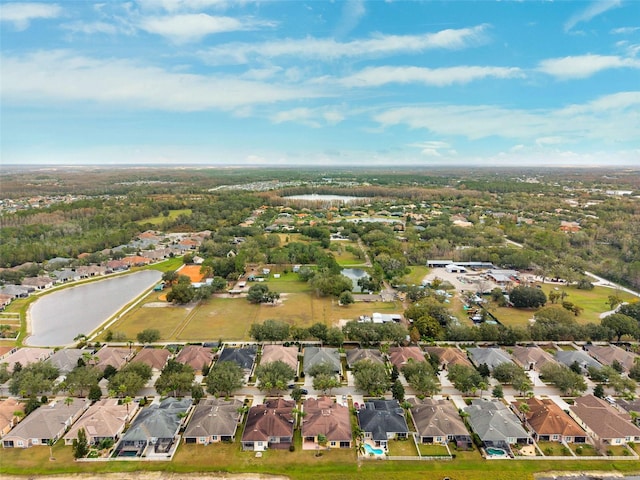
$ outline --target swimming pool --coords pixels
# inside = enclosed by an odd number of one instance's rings
[[[365,442],[364,447],[367,453],[371,454],[380,455],[384,454],[384,450],[382,449],[378,449],[371,447],[368,443],[367,445]]]
[[[507,455],[507,452],[505,450],[497,448],[489,447],[487,447],[486,450],[487,454],[497,456],[503,456]]]

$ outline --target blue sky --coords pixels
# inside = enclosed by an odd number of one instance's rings
[[[543,165],[640,165],[640,3],[636,0],[491,2],[487,1],[342,1],[144,0],[91,2],[88,0],[32,3],[0,2],[1,79],[0,159],[3,164],[165,164],[429,166],[434,165],[538,166]]]

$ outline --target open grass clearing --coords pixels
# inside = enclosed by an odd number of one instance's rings
[[[135,223],[140,224],[138,225],[151,224],[157,226],[162,225],[166,221],[173,221],[181,215],[191,216],[192,210],[190,209],[177,209],[175,210],[169,210],[167,215],[159,215],[140,220]]]
[[[410,273],[401,278],[401,283],[408,285],[420,285],[425,276],[429,273],[429,269],[425,266],[410,266]]]
[[[558,442],[548,441],[541,441],[536,443],[545,456],[565,456],[570,457],[572,456],[569,450],[565,446]]]
[[[207,472],[230,473],[257,473],[283,475],[295,480],[334,480],[357,477],[362,480],[378,480],[383,477],[387,480],[440,480],[444,477],[468,480],[533,480],[535,473],[555,471],[578,472],[586,470],[622,473],[637,473],[640,469],[635,461],[586,461],[578,459],[569,459],[565,461],[527,461],[491,462],[482,459],[477,452],[456,452],[456,458],[449,462],[373,461],[357,462],[354,449],[324,451],[322,456],[316,457],[314,451],[302,451],[297,445],[296,452],[269,450],[260,458],[256,458],[254,452],[243,452],[238,442],[231,444],[218,444],[206,446],[181,444],[172,462],[115,461],[107,462],[74,462],[71,448],[59,441],[53,448],[54,461],[49,461],[49,447],[35,447],[27,449],[3,449],[0,464],[0,475],[47,475],[83,473],[97,476],[103,473],[116,472],[122,473],[152,471],[180,474]]]

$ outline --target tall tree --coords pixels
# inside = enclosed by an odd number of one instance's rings
[[[236,390],[242,387],[244,375],[242,369],[237,363],[229,361],[217,362],[209,372],[206,378],[207,391],[213,395],[223,395],[227,397],[231,395]]]
[[[279,360],[259,366],[256,370],[256,376],[258,380],[258,388],[262,391],[266,391],[272,394],[284,390],[289,382],[294,379],[296,372],[292,367],[282,361]]]
[[[356,388],[364,392],[368,395],[375,396],[381,395],[388,391],[390,386],[390,379],[385,367],[381,364],[375,363],[369,360],[362,360],[355,363],[353,367],[353,372]]]

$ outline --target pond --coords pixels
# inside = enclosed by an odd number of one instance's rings
[[[369,276],[365,270],[356,268],[346,268],[341,270],[341,275],[348,277],[352,281],[353,285],[353,292],[362,292],[362,288],[358,285],[358,281],[362,278],[368,278]]]
[[[55,346],[72,344],[78,334],[89,334],[123,307],[161,279],[163,273],[153,270],[146,270],[77,286],[48,294],[34,302],[29,311],[31,326],[31,336],[26,339],[25,344],[32,346]]]
[[[295,195],[282,197],[286,199],[299,200],[322,202],[349,203],[358,200],[364,200],[364,197],[360,197],[337,195],[332,195],[310,194],[305,194],[301,195]]]

